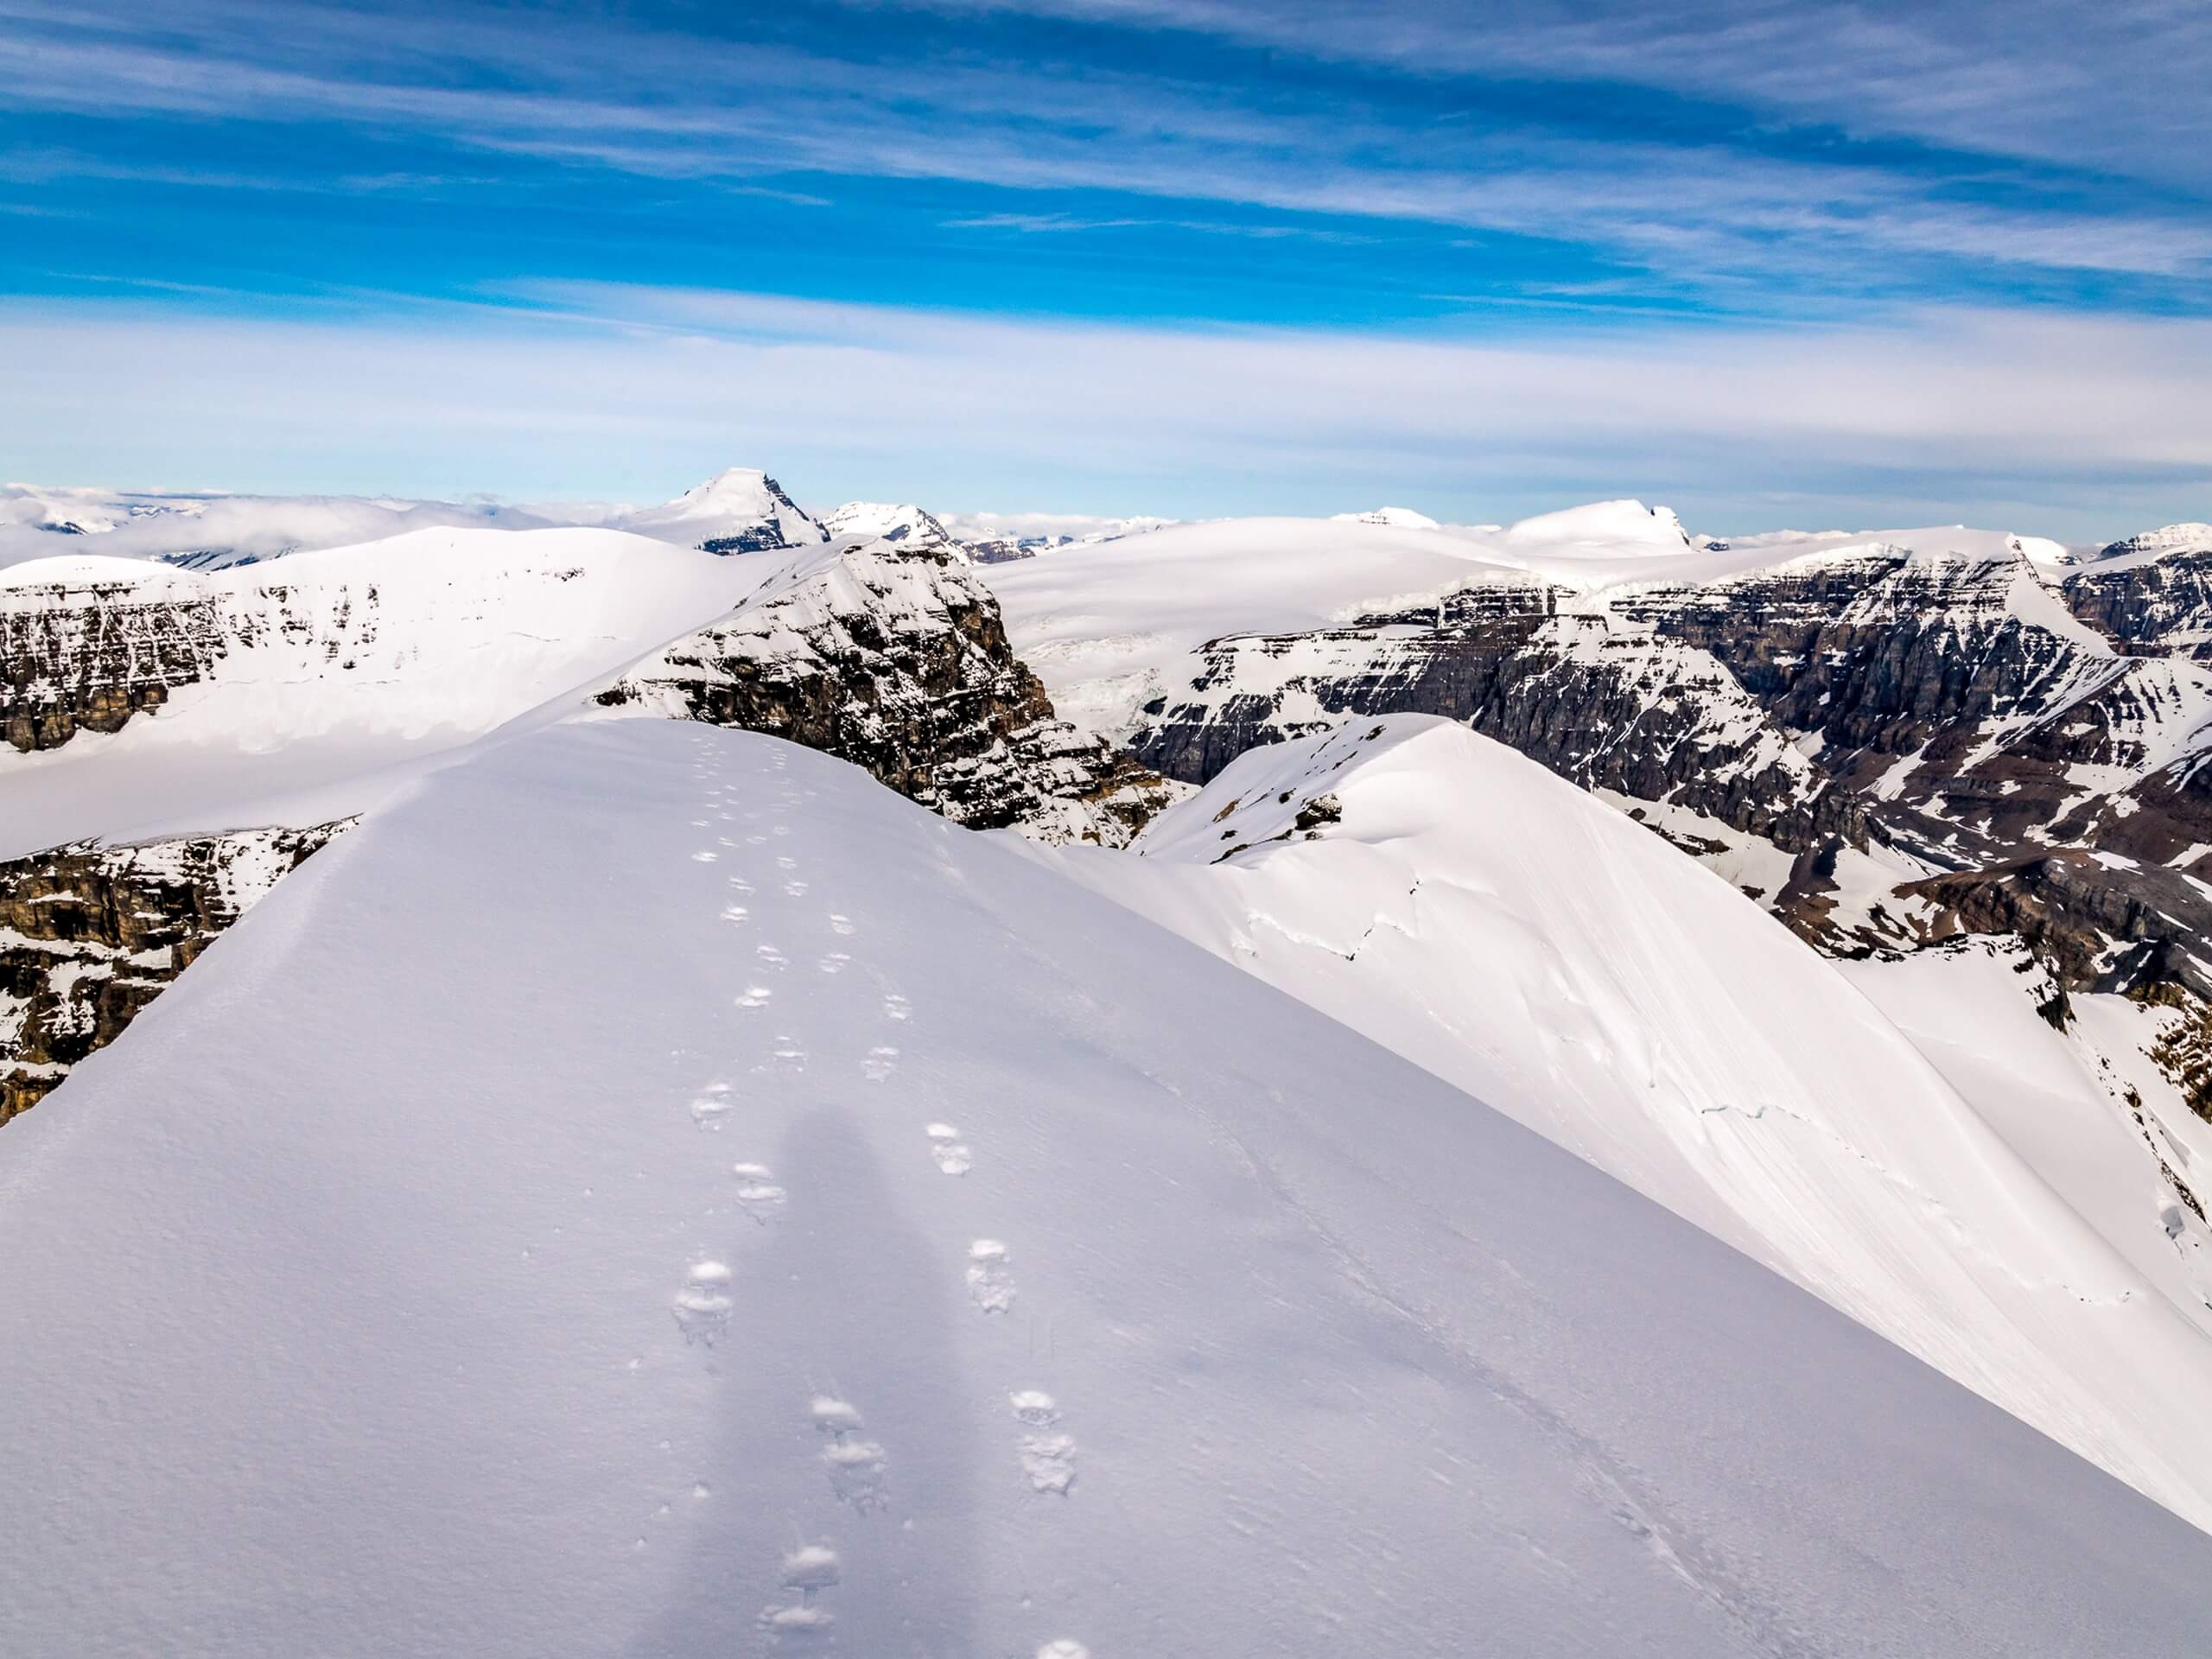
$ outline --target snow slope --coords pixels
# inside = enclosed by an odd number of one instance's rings
[[[2212,1332],[2212,1266],[2200,1233],[2185,1227],[2176,1201],[2144,1143],[2194,1187],[2206,1185],[2199,1171],[2212,1168],[2212,1127],[2196,1116],[2143,1052],[2156,1040],[2158,1015],[2118,995],[2077,994],[2069,999],[2075,1019],[2066,1033],[2052,1028],[2035,1010],[2052,989],[2049,976],[2015,938],[1972,938],[1897,960],[1841,963],[1837,969],[1884,1012],[1932,1061],[1962,1096],[2150,1281],[2201,1329]]]
[[[999,598],[1014,648],[1041,678],[1063,716],[1110,735],[1128,729],[1142,703],[1188,679],[1191,653],[1209,639],[1230,632],[1292,632],[1323,626],[1410,595],[1433,595],[1478,577],[1522,580],[1465,538],[1446,532],[1372,524],[1286,518],[1255,518],[1169,526],[1141,535],[1057,550],[1050,557],[981,567],[982,575]]]
[[[120,632],[126,652],[151,649],[129,636],[153,621],[141,607],[206,607],[193,646],[210,658],[201,677],[112,734],[82,732],[60,748],[24,753],[0,745],[0,858],[96,835],[121,841],[273,823],[314,823],[359,811],[407,769],[572,690],[582,690],[725,609],[777,567],[762,558],[735,562],[618,531],[569,529],[525,531],[429,530],[360,546],[295,555],[278,564],[201,572],[86,556],[40,561],[0,571],[0,605],[54,609],[54,589],[97,590],[66,623],[97,638]]]
[[[747,734],[638,720],[555,728],[475,749],[302,868],[64,1090],[8,1130],[1,1186],[1,1597],[14,1656],[645,1655],[1261,1656],[2184,1655],[2212,1617],[2212,1541],[1739,1255],[1426,1074],[987,837],[964,835],[827,759]]]
[[[1527,760],[1448,721],[1407,715],[1245,753],[1198,794],[1154,819],[1130,858],[1058,855],[1079,879],[1462,1087],[1739,1248],[2199,1523],[2212,1527],[2212,1429],[2196,1406],[2212,1389],[2212,1341],[2044,1179],[1835,969],[1726,882],[1633,822]]]

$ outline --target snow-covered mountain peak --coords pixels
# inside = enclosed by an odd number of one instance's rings
[[[1690,550],[1694,544],[1675,512],[1666,506],[1649,506],[1631,498],[1585,505],[1522,519],[1505,528],[1502,539],[1513,547],[1556,552],[1586,550],[1593,554],[1615,556],[1634,551],[1676,554]]]
[[[761,469],[732,467],[662,505],[625,514],[612,522],[621,529],[715,552],[749,552],[806,545],[828,540],[827,531],[794,503],[776,481]]]
[[[1430,530],[1440,528],[1440,522],[1413,509],[1387,505],[1363,512],[1336,514],[1331,522],[1352,523],[1393,527]]]
[[[819,523],[830,540],[857,542],[877,540],[910,545],[959,546],[945,526],[938,518],[915,505],[851,501],[823,515]]]
[[[2090,563],[2102,567],[2110,562],[2126,559],[2142,563],[2176,552],[2212,551],[2212,524],[2184,521],[2143,532],[2103,546]]]

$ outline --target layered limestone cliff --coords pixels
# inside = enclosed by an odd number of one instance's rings
[[[1172,795],[1173,788],[1125,753],[1057,719],[1041,684],[1011,650],[996,604],[956,546],[919,538],[827,551],[791,566],[726,616],[659,650],[600,694],[599,702],[772,734],[852,760],[889,786],[969,828],[1019,828],[1045,840],[1124,844]]]
[[[111,1041],[221,933],[296,866],[347,825],[340,821],[302,830],[269,829],[130,846],[71,845],[0,864],[0,1122],[28,1109],[60,1084],[73,1066]]]

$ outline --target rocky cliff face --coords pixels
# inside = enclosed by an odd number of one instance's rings
[[[175,687],[191,683],[229,648],[229,635],[212,599],[149,592],[143,582],[73,577],[0,589],[0,738],[21,752],[58,748],[81,731],[113,733],[135,715],[158,707]]]
[[[1879,544],[1825,554],[1707,584],[1634,584],[1589,593],[1522,580],[1494,578],[1424,604],[1309,633],[1218,639],[1197,654],[1187,687],[1147,706],[1132,751],[1171,777],[1203,782],[1248,747],[1303,735],[1347,717],[1413,710],[1458,717],[1578,783],[1638,804],[1637,815],[1691,850],[1736,865],[1746,839],[1791,857],[1788,875],[1755,890],[1786,922],[1824,948],[1848,954],[1904,948],[1965,931],[2016,932],[2044,950],[2075,988],[2171,982],[2212,994],[2212,954],[2196,947],[2212,912],[2196,872],[2212,849],[2212,674],[2192,659],[2197,629],[2212,638],[2212,612],[2195,593],[2191,550],[2046,585],[2025,557],[1928,557]],[[2085,620],[2128,637],[2126,655]],[[1878,874],[1880,891],[1846,892]]]
[[[72,1067],[109,1042],[276,880],[346,826],[338,822],[303,830],[267,830],[124,847],[79,843],[0,864],[0,1123],[28,1109],[63,1082]]]
[[[1132,744],[1133,753],[1171,777],[1203,783],[1248,747],[1317,733],[1345,716],[1414,711],[1459,718],[1582,785],[1684,807],[1796,852],[1830,833],[1864,844],[1863,817],[1711,655],[1602,614],[1560,613],[1558,589],[1494,587],[1453,594],[1430,613],[1370,617],[1350,627],[1295,636],[1238,636],[1210,644],[1187,697],[1158,700]]]
[[[2200,661],[2212,660],[2212,524],[2178,524],[2106,547],[2098,560],[2065,578],[2059,591],[2075,615],[2113,641],[2118,650],[2134,655],[2181,655]]]
[[[874,543],[807,559],[723,618],[658,651],[600,695],[599,702],[772,734],[853,760],[891,787],[970,828],[1018,827],[1047,840],[1123,844],[1170,797],[1171,787],[1127,754],[1057,720],[1042,686],[1011,651],[995,598],[975,579],[957,547],[923,539]]]

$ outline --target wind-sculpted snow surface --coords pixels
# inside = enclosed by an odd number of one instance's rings
[[[2212,1620],[2212,1541],[1714,1240],[1416,1068],[1054,874],[1002,839],[968,836],[829,759],[750,734],[635,720],[552,728],[472,752],[302,868],[67,1090],[6,1131],[0,1344],[0,1589],[11,1655],[675,1654],[1402,1656],[2186,1654]]]
[[[1433,717],[1403,715],[1249,753],[1147,829],[1135,859],[1071,856],[1065,867],[1093,886],[1465,1089],[1764,1262],[2199,1523],[2212,1523],[2212,1429],[2195,1404],[2212,1393],[2212,1342],[2045,1182],[1840,975],[1735,890],[1624,817],[1501,746]],[[2156,1170],[2136,1149],[2143,1228],[2150,1230]],[[2195,1293],[2177,1274],[2163,1281],[2176,1297]]]

